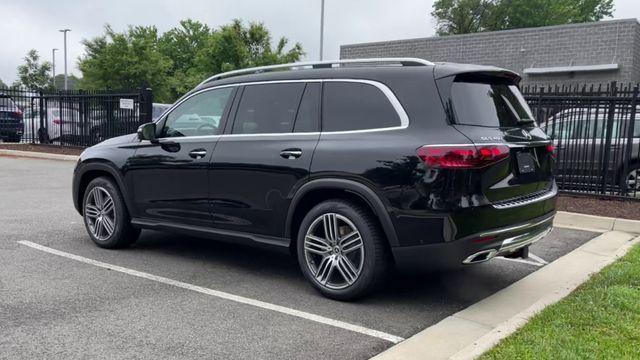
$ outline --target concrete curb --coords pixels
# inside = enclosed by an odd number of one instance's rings
[[[501,340],[514,332],[541,310],[567,296],[578,286],[588,280],[590,276],[626,253],[632,246],[640,241],[640,237],[625,232],[615,231],[608,231],[548,265],[477,303],[445,319],[378,355],[373,358],[377,360],[422,359],[474,359],[493,347]],[[570,223],[575,225],[575,217],[568,217],[573,219]],[[561,216],[559,223],[564,221]],[[615,220],[610,226],[615,226]]]
[[[0,156],[15,157],[21,157],[41,159],[55,160],[72,161],[78,161],[79,157],[80,156],[70,155],[54,154],[38,152],[24,151],[16,150],[0,149]]]
[[[629,233],[640,234],[640,221],[590,215],[562,211],[558,211],[554,219],[554,226],[568,228],[583,230],[588,230],[597,232],[620,231]]]

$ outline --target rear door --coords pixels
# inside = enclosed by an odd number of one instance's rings
[[[302,82],[295,81],[245,85],[232,111],[236,117],[226,126],[225,134],[220,139],[213,154],[209,177],[212,219],[216,228],[268,236],[282,237],[287,210],[292,196],[308,177],[312,157],[319,138],[319,103],[321,88],[321,82]]]
[[[473,180],[482,190],[487,199],[493,203],[499,202],[550,190],[552,186],[552,162],[551,141],[535,122],[532,113],[518,89],[517,81],[512,75],[479,73],[467,73],[460,75],[438,79],[438,87],[449,111],[450,121],[455,128],[470,139],[477,147],[490,144],[507,145],[511,155],[509,159],[492,165],[483,170],[479,179]]]

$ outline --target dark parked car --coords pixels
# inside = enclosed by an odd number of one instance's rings
[[[20,142],[23,134],[24,125],[23,118],[23,114],[10,96],[2,93],[0,93],[0,139],[7,142]]]
[[[519,75],[500,68],[457,64],[436,64],[420,59],[371,59],[271,66],[214,75],[178,101],[157,122],[142,125],[136,134],[113,138],[84,151],[74,173],[73,198],[92,240],[100,247],[119,248],[135,242],[141,229],[165,230],[223,240],[289,249],[298,258],[303,275],[324,295],[338,299],[351,299],[366,294],[385,278],[392,266],[405,270],[472,265],[499,256],[526,257],[528,246],[549,233],[555,211],[556,186],[552,175],[553,147],[550,140],[536,124],[518,89]]]
[[[557,152],[558,162],[558,176],[563,185],[573,188],[586,188],[596,186],[600,187],[603,180],[607,191],[621,191],[633,196],[640,196],[640,183],[638,179],[640,175],[640,114],[637,108],[634,117],[634,122],[630,121],[632,116],[630,109],[615,109],[611,114],[608,108],[604,107],[598,108],[571,108],[558,113],[549,118],[541,127],[553,140]],[[610,121],[610,134],[607,134],[607,128]]]

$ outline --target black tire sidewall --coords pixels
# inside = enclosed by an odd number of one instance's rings
[[[347,201],[341,200],[330,200],[321,203],[311,209],[305,216],[300,225],[296,243],[298,262],[305,278],[317,289],[326,296],[339,300],[351,300],[362,296],[372,291],[378,280],[380,270],[384,265],[380,256],[382,241],[381,234],[372,217],[367,211]],[[343,289],[331,289],[324,286],[316,280],[307,264],[304,252],[304,238],[311,223],[321,215],[330,212],[342,215],[349,219],[356,226],[362,237],[364,249],[364,260],[362,272],[355,283]]]
[[[119,190],[111,180],[105,177],[98,177],[90,182],[84,193],[83,200],[83,219],[87,232],[94,243],[99,246],[105,248],[117,248],[128,245],[127,232],[130,221],[127,210]],[[104,240],[100,240],[94,237],[90,230],[85,212],[85,208],[90,191],[96,187],[101,187],[105,189],[113,199],[116,214],[115,221],[116,222],[114,231],[108,239]]]

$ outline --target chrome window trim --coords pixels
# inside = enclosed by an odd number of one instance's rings
[[[327,134],[329,135],[354,134],[375,132],[399,130],[406,129],[409,125],[409,118],[405,110],[395,95],[389,87],[382,83],[374,80],[341,78],[342,79],[299,79],[247,82],[222,85],[201,89],[185,97],[172,105],[161,118],[156,121],[156,125],[165,119],[179,106],[184,102],[192,97],[207,91],[230,87],[284,83],[315,82],[341,82],[362,83],[374,86],[380,90],[387,98],[399,117],[400,125],[391,127],[354,130],[340,131],[328,131],[291,133],[271,133],[249,134],[226,134],[176,137],[165,137],[157,139],[171,139],[175,141],[178,139],[208,139],[232,137],[260,137],[289,136],[301,136]]]

